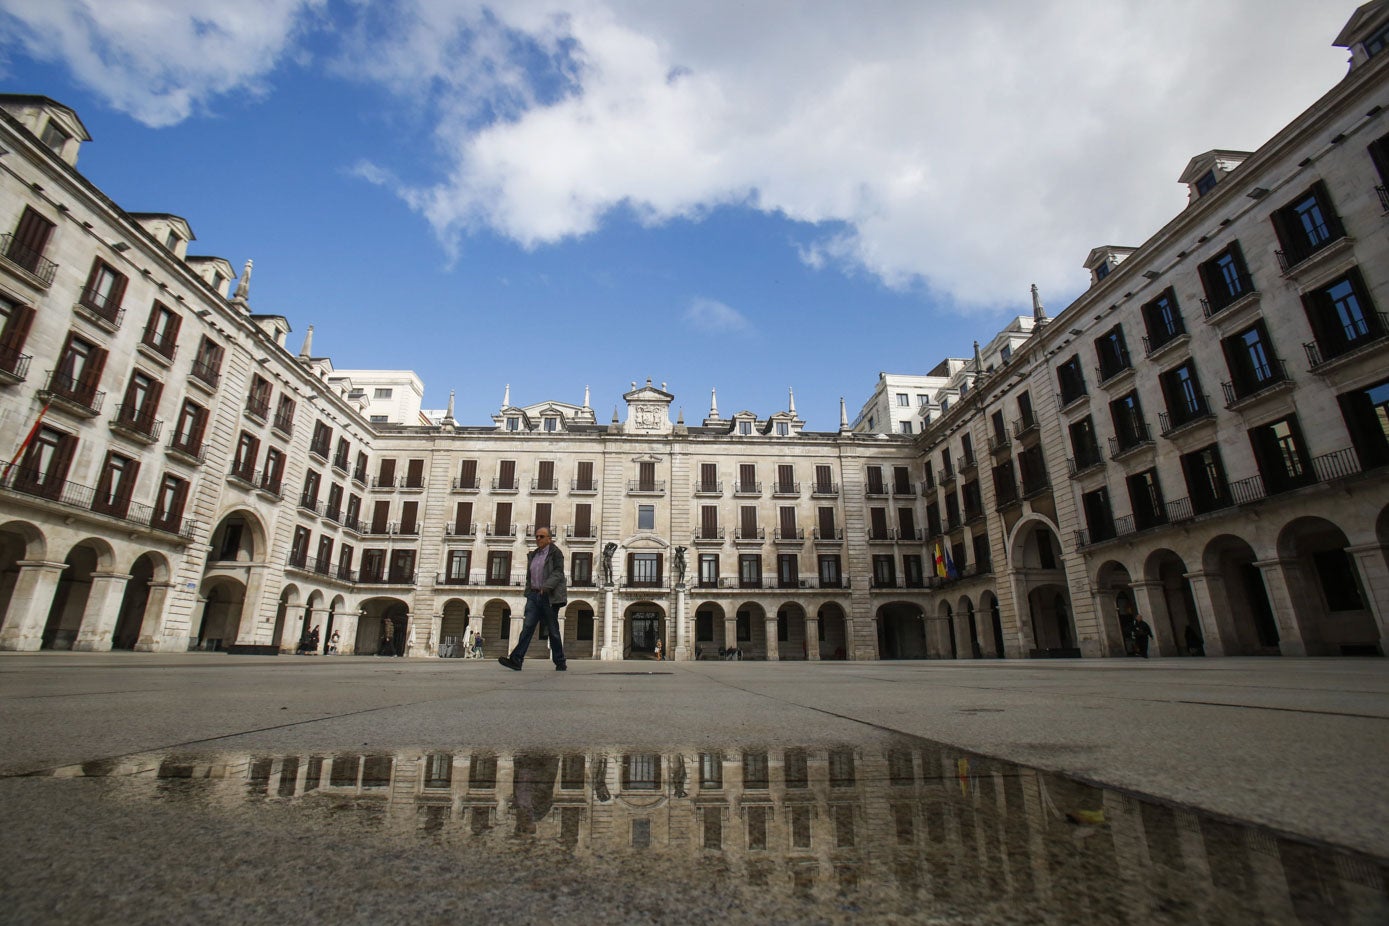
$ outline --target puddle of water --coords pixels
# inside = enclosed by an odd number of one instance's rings
[[[718,881],[783,903],[792,919],[893,916],[907,921],[1269,924],[1389,923],[1384,861],[1307,843],[926,741],[904,739],[881,746],[814,746],[770,749],[681,746],[659,749],[613,747],[549,752],[490,749],[280,754],[150,754],[51,770],[51,777],[119,779],[125,799],[193,804],[201,814],[254,805],[263,813],[297,813],[413,846],[448,844],[467,854],[547,850],[577,871],[588,862],[615,872],[614,860],[630,860],[647,872],[714,871]]]

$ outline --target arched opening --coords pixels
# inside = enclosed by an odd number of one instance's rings
[[[332,600],[329,608],[323,636],[322,652],[326,654],[339,654],[342,649],[342,636],[340,624],[346,610],[346,602],[343,596],[339,595]]]
[[[146,553],[138,557],[131,567],[130,576],[123,594],[111,640],[112,649],[133,650],[140,641],[141,632],[150,600],[150,587],[155,578],[157,563],[153,554]]]
[[[1063,585],[1047,584],[1032,589],[1028,596],[1028,605],[1035,646],[1031,654],[1035,658],[1067,658],[1080,657],[1081,653],[1076,644],[1076,639],[1067,590]]]
[[[990,627],[993,650],[992,655],[997,658],[1006,658],[1006,651],[1004,631],[1001,618],[1001,610],[997,596],[992,591],[981,594],[981,608],[986,613],[988,622]]]
[[[77,639],[90,596],[94,574],[98,569],[102,553],[90,542],[82,542],[73,548],[65,561],[67,568],[61,573],[42,635],[41,649],[72,650]]]
[[[1275,656],[1280,654],[1280,633],[1262,572],[1255,564],[1258,557],[1247,541],[1234,535],[1220,535],[1206,546],[1202,560],[1213,603],[1217,611],[1216,624],[1222,637],[1221,644],[1225,655],[1262,655]],[[1173,622],[1183,649],[1189,655],[1204,654],[1205,637],[1193,609],[1190,619],[1183,623],[1174,617]]]
[[[767,660],[768,656],[767,633],[767,613],[761,605],[755,602],[747,602],[739,605],[735,613],[736,644],[741,659]]]
[[[245,594],[245,587],[241,582],[224,577],[204,581],[202,595],[204,602],[196,633],[190,640],[190,649],[207,650],[224,650],[236,641]]]
[[[965,644],[960,654],[966,658],[982,659],[982,648],[979,636],[979,631],[974,604],[968,596],[962,596],[958,601],[957,613],[960,617],[956,631],[967,635],[962,642]]]
[[[623,655],[625,659],[656,659],[656,642],[661,641],[663,651],[668,658],[669,653],[665,651],[666,643],[666,629],[665,610],[659,605],[650,601],[640,601],[629,606],[623,614]]]
[[[848,660],[847,622],[845,612],[838,603],[829,602],[822,605],[817,612],[817,634],[821,660]]]
[[[885,660],[912,659],[923,659],[927,657],[927,644],[922,609],[914,604],[899,602],[882,604],[877,610],[876,619],[878,640],[879,658]]]
[[[321,621],[324,614],[322,592],[315,590],[309,595],[302,612],[296,644],[297,652],[308,655],[316,655],[323,645],[323,630]]]
[[[1106,639],[1106,656],[1134,655],[1134,640],[1133,631],[1137,609],[1129,570],[1121,563],[1112,560],[1104,563],[1097,572],[1095,582],[1101,620],[1106,623],[1109,629],[1104,635]],[[1146,615],[1149,622],[1156,619],[1156,615]]]
[[[264,556],[264,529],[258,518],[249,512],[238,511],[225,515],[214,530],[210,542],[209,562],[227,563],[238,562],[242,563],[257,562]]]
[[[1321,517],[1304,517],[1289,523],[1279,535],[1278,550],[1294,613],[1308,655],[1383,655],[1380,636],[1358,566],[1347,549],[1349,542],[1342,529]]]
[[[492,598],[484,604],[482,611],[481,633],[483,637],[484,655],[501,657],[508,654],[520,629],[520,620],[513,621],[511,609],[508,603],[500,599]]]
[[[300,592],[296,584],[288,584],[282,590],[277,603],[276,616],[273,626],[271,642],[282,653],[294,653],[300,638],[296,631],[303,619],[303,608],[300,602]]]
[[[355,652],[362,655],[405,656],[408,639],[409,609],[406,603],[397,598],[383,597],[369,599],[362,603],[355,644]]]
[[[1192,586],[1186,576],[1190,570],[1182,558],[1170,550],[1163,549],[1152,552],[1143,568],[1148,581],[1158,583],[1161,588],[1161,602],[1154,604],[1166,609],[1166,619],[1154,615],[1145,616],[1155,632],[1171,641],[1186,640],[1187,627],[1201,628]]]
[[[697,605],[695,609],[695,652],[694,659],[717,659],[720,651],[725,651],[729,645],[726,632],[725,611],[719,603],[706,601]]]
[[[776,616],[777,626],[776,630],[778,649],[778,659],[783,660],[808,660],[808,644],[806,630],[806,615],[804,609],[797,603],[786,603],[779,608]]]
[[[44,560],[45,554],[42,534],[32,525],[22,522],[8,522],[0,527],[0,628],[4,628],[9,618],[10,607],[20,574],[19,562]]]
[[[467,603],[460,599],[454,598],[445,602],[441,610],[440,635],[440,655],[451,654],[460,655],[465,639],[470,617],[470,613]]]
[[[563,618],[564,648],[567,659],[592,659],[597,657],[601,635],[601,624],[596,621],[595,604],[585,600],[571,600],[564,609]]]

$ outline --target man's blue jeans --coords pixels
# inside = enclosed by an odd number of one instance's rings
[[[527,592],[522,631],[509,657],[519,665],[523,662],[537,625],[543,621],[549,637],[553,659],[556,666],[566,665],[557,617],[557,610],[541,592]]]

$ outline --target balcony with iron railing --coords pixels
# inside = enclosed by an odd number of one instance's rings
[[[274,470],[262,470],[259,475],[254,476],[251,481],[254,488],[276,498],[282,497],[282,475]]]
[[[1313,257],[1332,248],[1338,243],[1346,239],[1346,232],[1338,217],[1333,213],[1308,213],[1303,216],[1303,221],[1314,223],[1309,226],[1298,226],[1303,238],[1275,252],[1281,271],[1286,275],[1295,274],[1301,266]],[[1313,221],[1317,216],[1321,219],[1320,223]]]
[[[370,570],[364,567],[358,574],[357,582],[361,584],[411,587],[415,585],[415,573],[393,570],[383,572],[372,569]]]
[[[1040,473],[1032,476],[1025,476],[1021,484],[1022,500],[1028,500],[1037,497],[1051,490],[1051,483],[1046,473]]]
[[[45,473],[33,470],[21,464],[0,463],[0,495],[11,493],[20,497],[39,499],[66,509],[114,518],[126,523],[170,534],[191,540],[198,526],[196,521],[162,513],[152,506],[109,497],[93,488],[66,480],[55,480]]]
[[[627,495],[664,495],[667,483],[663,480],[651,480],[638,479],[627,481]]]
[[[354,483],[362,486],[366,486],[368,482],[368,475],[364,467],[358,467],[353,470],[351,477]]]
[[[978,466],[977,458],[972,454],[963,455],[957,463],[957,469],[960,474],[964,475],[972,473],[976,471]]]
[[[895,482],[891,488],[891,492],[894,497],[907,498],[916,497],[918,493],[914,485],[909,481],[903,482]],[[963,460],[960,465],[963,472],[964,467]]]
[[[1232,410],[1242,408],[1258,399],[1270,394],[1292,388],[1293,382],[1288,374],[1285,362],[1281,359],[1272,359],[1269,364],[1254,371],[1249,376],[1236,376],[1232,381],[1222,382],[1222,388],[1225,400],[1225,407]]]
[[[350,514],[345,514],[341,523],[344,529],[360,535],[364,534],[363,523],[359,515]]]
[[[723,492],[723,485],[722,481],[703,482],[701,481],[694,484],[693,494],[697,496],[720,496]]]
[[[298,507],[302,510],[318,515],[321,508],[321,504],[317,497],[307,494],[302,494],[298,502]]]
[[[1166,331],[1155,332],[1142,338],[1146,358],[1151,359],[1169,347],[1173,347],[1184,340],[1189,340],[1183,321],[1179,318],[1173,320],[1173,326]]]
[[[341,523],[342,515],[342,509],[340,505],[338,506],[326,506],[322,516],[325,519],[334,523]]]
[[[566,525],[563,529],[563,534],[566,539],[571,541],[588,542],[596,540],[598,535],[596,526],[591,523],[587,525]]]
[[[1131,421],[1126,431],[1118,436],[1109,438],[1110,456],[1111,460],[1118,460],[1129,454],[1153,445],[1154,441],[1145,422],[1141,420]]]
[[[470,539],[476,537],[477,530],[477,526],[476,522],[469,522],[464,524],[453,523],[445,526],[444,532],[445,538],[465,538]]]
[[[205,450],[202,437],[191,432],[181,436],[177,433],[172,434],[166,446],[166,452],[190,464],[199,465],[205,461]]]
[[[22,382],[26,379],[32,356],[21,353],[18,348],[4,345],[0,345],[0,383],[16,384]]]
[[[734,533],[734,538],[735,543],[749,543],[766,541],[766,529],[761,527],[751,528],[738,527]]]
[[[835,528],[823,528],[817,527],[813,529],[812,538],[814,542],[821,543],[843,543],[845,538],[842,530]]]
[[[864,493],[866,498],[887,498],[889,495],[889,489],[885,483],[877,483],[870,481],[865,487]]]
[[[475,492],[480,490],[480,479],[475,476],[467,481],[460,477],[455,477],[452,482],[452,490],[459,492]]]
[[[268,419],[270,408],[269,396],[258,396],[252,393],[248,398],[244,409],[245,413],[262,422]]]
[[[533,494],[556,494],[559,488],[557,480],[553,478],[547,480],[543,480],[539,478],[533,478],[530,483],[530,489]]]
[[[996,510],[1003,510],[1021,501],[1016,481],[1011,479],[995,482],[995,504]]]
[[[575,494],[592,495],[597,494],[600,488],[599,483],[592,479],[586,480],[581,480],[576,478],[571,480],[571,493]]]
[[[1112,383],[1133,370],[1131,357],[1126,347],[1119,349],[1117,353],[1104,355],[1094,370],[1097,384],[1103,386]]]
[[[762,494],[762,483],[759,481],[745,482],[734,482],[733,493],[736,496],[753,496]]]
[[[334,456],[332,464],[334,470],[341,472],[345,475],[348,471],[350,467],[350,462],[346,455],[339,453]]]
[[[398,483],[398,477],[393,474],[384,476],[379,474],[371,479],[370,485],[372,489],[380,489],[385,490],[394,489]]]
[[[176,341],[165,332],[161,336],[161,332],[148,325],[143,330],[140,344],[151,351],[156,355],[155,359],[163,358],[165,362],[174,360],[178,351]]]
[[[987,443],[991,454],[998,455],[1008,451],[1011,446],[1011,442],[1009,438],[1006,434],[996,432],[987,438]]]
[[[1303,344],[1309,367],[1309,372],[1320,374],[1327,372],[1340,359],[1358,355],[1363,349],[1377,344],[1382,345],[1389,334],[1389,314],[1378,310],[1349,320],[1337,318],[1335,323],[1327,332],[1327,337]]]
[[[277,412],[271,427],[285,436],[291,436],[293,431],[293,423],[294,415],[291,413],[283,413]]]
[[[1208,293],[1208,297],[1200,299],[1204,319],[1210,320],[1229,309],[1253,299],[1259,295],[1250,276],[1244,272],[1229,279],[1222,278],[1214,291]]]
[[[866,539],[871,543],[882,543],[895,542],[897,539],[897,530],[887,527],[870,527],[866,531]]]
[[[461,574],[445,573],[436,574],[435,581],[435,585],[467,586],[473,583],[469,574],[465,572]]]
[[[693,541],[696,545],[715,544],[720,544],[725,540],[726,532],[724,528],[708,528],[702,527],[695,532],[693,537]]]
[[[1185,407],[1179,407],[1170,412],[1159,412],[1159,423],[1161,436],[1169,439],[1179,432],[1191,425],[1214,419],[1208,394],[1201,393]]]
[[[805,532],[804,528],[783,528],[779,527],[774,530],[773,539],[774,543],[799,543],[804,541],[805,537]]]
[[[1036,433],[1039,429],[1038,421],[1035,415],[1026,415],[1013,420],[1013,435],[1015,439],[1021,440],[1026,436]]]
[[[147,409],[127,404],[123,404],[115,406],[115,414],[110,424],[111,429],[145,443],[154,443],[159,439],[163,422],[155,417],[156,408]]]
[[[801,482],[776,482],[772,484],[772,492],[773,496],[787,497],[794,496],[799,496],[801,492]]]
[[[101,293],[89,288],[84,290],[74,308],[79,314],[109,331],[114,331],[121,326],[125,313],[120,301],[113,293]]]
[[[46,401],[52,400],[67,410],[85,417],[94,417],[100,414],[104,401],[105,393],[96,389],[94,381],[78,380],[69,375],[57,370],[49,370],[47,374],[47,389],[39,391],[39,399]]]
[[[509,524],[488,524],[485,528],[484,536],[488,538],[507,539],[513,539],[517,537],[517,525],[513,523]]]
[[[839,484],[834,482],[826,483],[817,483],[812,483],[811,492],[812,497],[833,497],[839,495]]]
[[[0,236],[0,257],[6,265],[23,271],[26,276],[46,288],[52,284],[58,265],[43,256],[41,251],[37,251],[20,243],[11,232]]]
[[[937,474],[937,482],[942,487],[947,487],[953,484],[956,479],[956,473],[952,466],[947,464],[940,469]]]
[[[196,359],[191,363],[190,374],[193,379],[215,389],[220,384],[220,371],[217,365],[201,359]]]

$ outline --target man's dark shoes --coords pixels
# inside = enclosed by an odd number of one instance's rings
[[[498,662],[503,666],[516,671],[522,671],[522,665],[509,656],[503,656],[498,659]]]
[[[560,665],[556,665],[556,671],[567,671],[567,665],[562,664]]]

